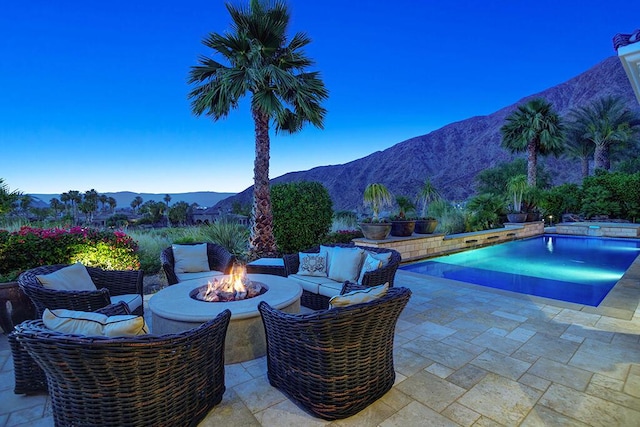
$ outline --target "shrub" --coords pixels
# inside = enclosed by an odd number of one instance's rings
[[[581,211],[582,197],[580,188],[575,184],[564,184],[541,192],[541,196],[538,204],[544,217],[551,215],[560,221],[564,213],[578,213]]]
[[[88,266],[114,270],[121,270],[140,269],[140,264],[137,253],[138,245],[132,238],[121,232],[103,231],[88,228],[76,227],[67,230],[58,228],[48,229],[35,228],[24,226],[17,231],[9,232],[4,230],[0,231],[0,274],[4,280],[14,280],[23,271],[42,265],[65,264],[80,262]]]
[[[274,234],[279,250],[283,253],[291,253],[300,251],[319,244],[329,231],[331,227],[333,214],[332,203],[329,193],[323,185],[317,182],[295,182],[275,185],[271,188],[271,194],[274,230]]]
[[[360,238],[364,237],[360,230],[338,230],[338,231],[327,234],[325,238],[321,242],[322,244],[343,243],[351,243],[352,240],[356,238]]]
[[[223,217],[211,225],[199,227],[205,237],[204,241],[216,243],[224,247],[239,259],[244,260],[248,256],[249,235],[249,231],[247,227],[234,221]]]
[[[481,194],[472,198],[467,205],[467,210],[469,214],[467,222],[467,227],[466,231],[478,231],[497,228],[501,226],[500,217],[504,212],[505,206],[504,197],[492,194]]]

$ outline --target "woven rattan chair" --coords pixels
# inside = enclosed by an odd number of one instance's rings
[[[222,246],[214,243],[207,243],[207,254],[210,270],[215,271],[219,271],[225,274],[229,274],[232,267],[235,261],[235,256]],[[180,282],[174,270],[175,265],[175,261],[172,247],[168,247],[163,250],[160,255],[162,267],[165,273],[169,286]],[[202,244],[200,243],[192,243],[195,244]]]
[[[17,326],[14,333],[19,344],[24,347],[45,372],[56,426],[178,426],[195,425],[205,417],[210,409],[221,401],[225,389],[224,376],[224,344],[231,312],[226,310],[213,319],[196,328],[177,334],[157,336],[149,335],[116,338],[69,335],[48,330],[40,320],[27,321]]]
[[[61,308],[88,312],[95,311],[112,303],[111,297],[130,294],[139,294],[142,302],[143,295],[143,272],[139,270],[105,270],[98,268],[86,267],[91,278],[97,289],[96,291],[76,291],[56,290],[44,288],[36,276],[49,274],[67,266],[66,264],[58,264],[38,267],[24,272],[18,277],[18,283],[23,292],[28,296],[36,307],[37,317],[41,318],[45,308],[56,309]],[[143,315],[143,303],[132,314]]]
[[[317,417],[329,420],[345,418],[354,415],[384,395],[393,385],[395,378],[393,359],[393,340],[395,327],[398,317],[410,298],[411,292],[405,288],[390,288],[386,296],[370,302],[306,314],[290,314],[274,309],[263,301],[259,305],[266,333],[268,378],[272,386],[281,390],[305,409]]]
[[[31,394],[47,390],[46,376],[44,372],[31,356],[20,344],[15,333],[8,334],[8,342],[10,346],[12,354],[14,369],[15,384],[14,391],[15,394]],[[112,304],[95,311],[109,316],[131,314],[126,303],[120,302],[116,304]]]
[[[401,261],[401,256],[399,252],[391,249],[357,246],[362,249],[373,252],[380,253],[392,252],[392,254],[387,266],[376,270],[365,273],[361,283],[366,287],[370,287],[380,285],[388,282],[390,287],[394,286],[395,275]],[[301,299],[301,305],[314,310],[320,310],[328,308],[329,297],[304,290]],[[293,254],[287,254],[283,256],[286,275],[296,274],[299,269],[299,256],[297,252]],[[331,247],[336,246],[349,248],[350,247],[357,247],[352,244],[330,244],[325,246]],[[320,245],[302,252],[309,253],[319,253]]]

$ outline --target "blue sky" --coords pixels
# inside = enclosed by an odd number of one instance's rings
[[[216,122],[191,115],[186,78],[199,55],[212,53],[200,41],[210,32],[226,32],[230,19],[222,1],[174,1],[156,0],[92,2],[31,0],[0,3],[0,176],[10,188],[27,193],[61,193],[71,190],[124,191],[166,193],[201,191],[238,192],[253,184],[254,130],[248,106],[245,102],[225,120]],[[293,136],[272,134],[271,177],[319,166],[349,162],[402,141],[473,116],[489,114],[524,97],[564,82],[614,54],[611,39],[617,32],[629,33],[640,26],[640,2],[623,2],[625,10],[613,10],[611,1],[412,1],[406,0],[361,2],[290,0],[291,32],[304,31],[314,40],[307,49],[330,92],[324,131],[310,127]]]

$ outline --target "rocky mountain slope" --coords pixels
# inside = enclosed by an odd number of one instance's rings
[[[610,57],[569,81],[525,98],[490,115],[476,117],[450,124],[430,133],[401,142],[385,150],[345,164],[320,167],[305,171],[289,173],[271,180],[272,184],[296,181],[319,181],[327,188],[333,200],[335,210],[350,209],[361,209],[363,189],[371,182],[383,182],[394,194],[414,196],[423,181],[428,177],[449,201],[461,201],[474,194],[475,175],[483,170],[513,159],[514,155],[501,148],[500,128],[508,115],[519,105],[539,96],[551,102],[561,116],[565,116],[572,108],[585,105],[598,98],[609,95],[622,97],[630,108],[640,112],[640,107],[618,58]],[[580,162],[549,157],[538,159],[550,170],[556,185],[566,182],[580,182]],[[244,204],[250,204],[253,190],[252,186],[244,191],[220,202],[216,207],[226,209],[236,200]]]

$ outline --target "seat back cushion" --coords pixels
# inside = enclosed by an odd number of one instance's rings
[[[36,275],[36,277],[43,287],[55,290],[82,291],[96,291],[97,289],[84,265],[79,262],[51,273],[42,275]]]
[[[369,253],[366,253],[359,276],[357,284],[362,284],[365,273],[376,270],[382,267],[382,261],[374,257]]]
[[[381,253],[370,251],[365,251],[374,258],[378,259],[378,260],[382,261],[382,266],[381,264],[380,268],[386,267],[389,264],[392,254],[391,252],[379,252]]]
[[[148,333],[148,329],[142,316],[128,315],[122,315],[108,316],[99,313],[60,309],[51,310],[46,308],[43,314],[43,322],[46,327],[54,331],[69,334],[88,336],[104,336],[111,337],[144,335]]]
[[[322,253],[326,253],[327,261],[327,275],[331,274],[330,273],[332,256],[333,254],[334,246],[330,246],[320,245],[319,252]]]
[[[305,253],[299,252],[299,268],[297,274],[300,275],[323,277],[327,277],[327,254],[323,252],[319,253]]]
[[[329,274],[329,278],[339,282],[343,282],[347,281],[356,282],[359,275],[363,259],[364,250],[357,248],[352,248],[334,247],[331,258],[331,268]]]
[[[172,249],[174,258],[174,271],[176,274],[181,273],[189,273],[209,271],[209,266],[207,252],[207,243],[191,245],[180,245],[176,244],[172,245]]]
[[[340,295],[336,295],[329,300],[329,308],[344,307],[356,304],[368,302],[384,296],[387,293],[389,286],[388,282],[384,284],[360,290],[356,290]]]

